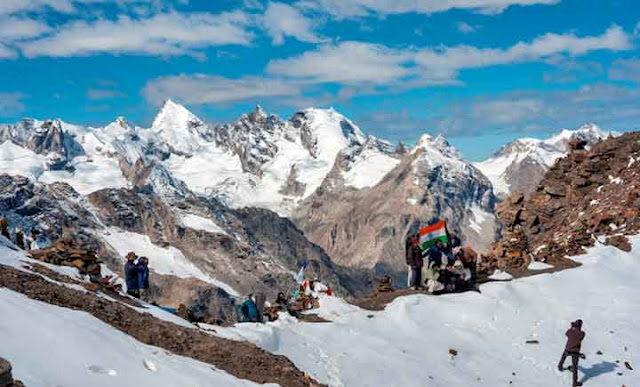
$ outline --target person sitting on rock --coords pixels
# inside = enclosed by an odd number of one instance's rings
[[[140,297],[140,288],[138,276],[138,267],[135,261],[137,257],[134,252],[129,252],[126,256],[126,262],[124,268],[125,281],[127,288],[127,294],[133,297],[138,298]]]
[[[571,328],[565,333],[567,340],[564,351],[558,365],[558,370],[562,372],[564,369],[564,364],[567,357],[571,355],[572,363],[571,369],[573,380],[573,387],[582,386],[582,383],[578,381],[578,367],[579,359],[585,356],[580,352],[582,343],[585,337],[585,333],[582,329],[583,321],[579,319],[571,323]]]
[[[279,292],[276,299],[274,303],[274,306],[278,308],[281,311],[287,311],[289,306],[289,300],[288,300],[283,292]]]
[[[137,265],[137,270],[139,290],[141,299],[147,302],[150,300],[149,293],[149,269],[148,265],[149,261],[148,258],[143,256],[139,258]]]

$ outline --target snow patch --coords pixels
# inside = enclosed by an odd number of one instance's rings
[[[227,232],[218,225],[212,220],[198,215],[192,214],[185,214],[180,217],[181,222],[183,226],[212,233],[228,235]]]
[[[528,270],[537,271],[549,269],[553,268],[554,266],[543,262],[537,261],[531,261],[527,268]]]

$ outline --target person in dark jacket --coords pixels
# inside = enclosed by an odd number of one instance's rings
[[[148,302],[149,300],[149,270],[148,265],[149,261],[147,257],[140,257],[137,264],[137,270],[139,290],[141,299]]]
[[[429,261],[434,263],[436,268],[441,268],[443,261],[443,244],[440,240],[436,240],[433,246],[429,247],[428,253]],[[445,266],[449,263],[445,261]]]
[[[406,262],[411,267],[412,273],[412,280],[411,285],[417,290],[422,288],[422,276],[423,258],[423,254],[421,249],[419,245],[419,240],[417,236],[413,236],[411,248],[407,251]]]
[[[140,290],[138,275],[138,267],[135,261],[137,257],[134,252],[129,252],[126,256],[126,262],[124,266],[125,281],[127,288],[127,294],[128,294],[139,299],[140,295],[139,288]]]
[[[580,319],[572,322],[571,327],[565,334],[567,338],[565,349],[558,365],[558,371],[564,371],[564,364],[567,357],[571,355],[572,364],[571,368],[573,379],[573,387],[582,386],[582,383],[578,381],[578,367],[579,359],[585,356],[580,352],[582,343],[585,337],[585,333],[582,329],[583,322]]]

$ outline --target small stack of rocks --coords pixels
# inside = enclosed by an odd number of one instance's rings
[[[46,248],[39,250],[34,250],[30,252],[32,258],[56,265],[76,267],[81,275],[88,275],[94,278],[100,278],[101,272],[100,261],[93,246],[83,243],[81,239],[75,237],[70,233],[65,233],[57,242]]]
[[[12,367],[10,363],[4,358],[0,358],[0,387],[25,387],[23,383],[17,380],[14,380],[12,374]]]
[[[380,293],[393,291],[392,284],[392,280],[390,276],[386,275],[383,278],[378,281],[377,291]]]

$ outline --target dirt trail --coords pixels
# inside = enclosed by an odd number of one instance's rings
[[[276,383],[285,387],[322,386],[297,368],[290,360],[283,356],[271,354],[250,343],[232,341],[216,337],[196,329],[191,329],[158,319],[146,313],[142,314],[124,305],[101,298],[90,292],[85,293],[52,283],[37,275],[23,272],[8,266],[0,265],[0,287],[4,287],[23,294],[30,298],[54,305],[87,312],[104,322],[146,344],[159,347],[178,355],[189,357],[210,364],[239,378],[261,383]]]

